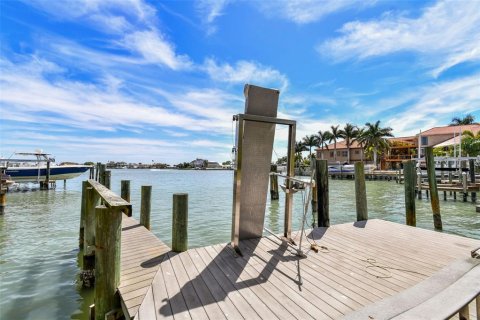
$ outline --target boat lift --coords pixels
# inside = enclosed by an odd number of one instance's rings
[[[244,114],[233,115],[233,119],[236,123],[236,133],[235,160],[233,188],[232,227],[231,244],[236,252],[241,255],[238,245],[240,240],[257,238],[262,237],[264,231],[286,242],[296,250],[298,255],[303,255],[301,245],[297,248],[291,237],[293,194],[298,190],[293,188],[293,182],[301,182],[310,186],[314,184],[312,175],[310,182],[294,178],[294,169],[296,121],[276,118],[276,111],[278,103],[278,90],[268,89],[250,85],[245,85],[246,108]],[[288,125],[287,175],[276,175],[285,178],[285,209],[283,239],[280,238],[269,229],[264,227],[264,223],[268,184],[273,144],[275,132],[275,125]],[[302,233],[303,233],[306,215],[310,201],[308,199],[305,204],[302,222]],[[311,187],[307,198],[311,199]]]

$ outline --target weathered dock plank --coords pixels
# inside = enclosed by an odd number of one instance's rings
[[[120,283],[118,289],[120,296],[123,311],[127,319],[132,318],[136,315],[140,306],[144,301],[148,302],[147,295],[149,298],[153,296],[152,287],[152,283],[156,274],[160,267],[160,263],[166,253],[171,249],[166,245],[147,229],[134,219],[123,214],[122,217],[122,227],[120,267]],[[152,311],[144,308],[143,312],[144,318]]]
[[[305,257],[299,257],[286,243],[272,237],[240,241],[239,248],[244,256],[236,256],[230,245],[218,245],[193,249],[180,253],[167,252],[157,255],[167,247],[157,239],[156,246],[161,247],[160,251],[144,245],[145,257],[140,253],[131,256],[125,263],[133,271],[124,274],[122,269],[121,297],[126,297],[130,316],[139,319],[306,319],[336,319],[356,311],[367,305],[395,295],[416,285],[459,258],[468,258],[472,249],[480,246],[480,240],[471,239],[373,219],[311,230],[303,235]],[[142,258],[157,261],[151,271],[142,272]],[[123,237],[126,246],[125,250],[131,254],[134,245]],[[309,245],[314,242],[320,247],[318,254],[311,250]],[[291,236],[299,243],[300,232]],[[133,261],[138,261],[138,266],[134,266]],[[124,222],[133,226],[135,222]]]

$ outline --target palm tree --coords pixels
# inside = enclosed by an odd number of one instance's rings
[[[480,138],[480,131],[478,131],[475,135],[472,131],[468,130],[466,130],[462,132],[462,138],[463,136],[467,137],[476,138],[476,139]]]
[[[299,159],[300,161],[302,157],[301,154],[304,151],[308,151],[307,147],[300,141],[296,142],[295,143],[295,162],[297,165],[298,167]]]
[[[317,136],[315,135],[308,135],[303,138],[302,142],[304,146],[309,148],[309,159],[313,158],[312,157],[312,153],[311,151],[312,147],[316,146],[317,144]]]
[[[340,135],[339,125],[335,126],[332,125],[331,128],[331,134],[330,141],[334,140],[334,161],[336,161],[336,147],[337,139],[342,137]]]
[[[347,162],[350,163],[350,148],[354,141],[358,133],[358,128],[354,125],[347,123],[341,131],[340,129],[339,136],[345,140],[345,143],[347,147]]]
[[[389,148],[389,144],[386,137],[393,137],[392,130],[393,129],[389,127],[383,128],[380,127],[380,121],[378,120],[375,124],[371,124],[371,123],[367,121],[364,135],[365,147],[367,148],[371,148],[373,152],[374,162],[376,168],[377,164],[377,160],[378,152]]]
[[[461,125],[465,125],[474,124],[475,122],[475,117],[469,113],[462,118],[456,117],[452,118],[451,124],[450,125],[458,126]]]
[[[363,162],[364,151],[364,147],[366,142],[365,135],[365,128],[359,128],[357,134],[357,135],[354,140],[354,141],[358,141],[357,142],[361,148],[361,161]]]
[[[316,136],[317,147],[320,147],[322,151],[321,156],[323,160],[323,153],[324,147],[328,148],[327,142],[330,141],[331,137],[331,133],[328,131],[323,131],[325,132],[319,131],[318,132]]]

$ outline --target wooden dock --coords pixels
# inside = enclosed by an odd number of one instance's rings
[[[236,256],[229,245],[222,244],[201,248],[196,248],[180,253],[174,253],[150,232],[133,219],[123,216],[122,228],[121,275],[119,290],[125,318],[147,319],[336,319],[382,299],[393,295],[417,284],[457,259],[470,257],[470,251],[480,246],[480,240],[476,240],[407,226],[381,220],[375,220],[337,225],[311,230],[303,240],[306,257],[298,257],[292,249],[274,237],[265,237],[254,240],[241,241],[239,246],[244,256]],[[312,242],[317,242],[320,249],[317,254],[309,249]],[[475,308],[470,308],[470,312],[475,316]],[[298,244],[300,234],[294,239]]]

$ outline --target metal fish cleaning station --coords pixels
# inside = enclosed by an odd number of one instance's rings
[[[245,113],[236,115],[236,156],[233,187],[232,222],[231,242],[198,248],[188,248],[188,194],[174,194],[172,216],[172,249],[166,245],[150,231],[151,187],[143,186],[139,222],[132,217],[129,181],[122,181],[122,197],[109,190],[110,176],[108,170],[83,183],[80,231],[80,244],[82,248],[84,276],[93,275],[95,284],[95,301],[91,308],[92,319],[186,319],[449,319],[480,319],[480,240],[426,230],[412,226],[368,218],[366,202],[358,198],[365,190],[365,181],[356,181],[357,199],[357,221],[330,226],[328,207],[328,172],[320,161],[316,165],[313,174],[304,191],[294,189],[294,150],[296,121],[276,118],[280,91],[249,85],[245,85]],[[273,175],[285,180],[285,211],[283,233],[278,235],[265,228],[264,223],[269,180]],[[270,174],[270,167],[276,125],[289,126],[287,175]],[[303,211],[301,230],[292,230],[293,196],[294,192],[305,192],[307,196]],[[305,226],[305,217],[316,211],[318,226]],[[311,199],[315,201],[314,210],[308,207]]]

